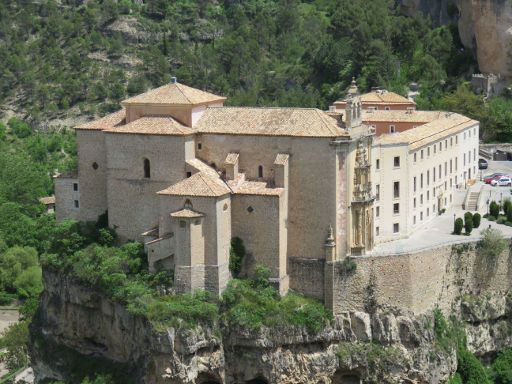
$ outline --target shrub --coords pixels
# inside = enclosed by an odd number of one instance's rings
[[[473,215],[473,227],[475,228],[479,228],[481,221],[481,216],[478,212]]]
[[[499,384],[505,384],[512,383],[512,349],[507,349],[502,351],[501,351],[495,361],[493,362],[492,367],[494,374],[494,383]]]
[[[17,118],[13,117],[8,122],[8,124],[12,131],[14,135],[15,135],[19,138],[24,138],[29,136],[32,134],[32,130],[28,124],[21,120]]]
[[[500,210],[500,206],[494,201],[492,201],[489,206],[489,209],[490,215],[496,218],[499,216]]]
[[[503,201],[503,208],[504,214],[508,216],[508,213],[511,212],[512,214],[512,201],[509,199],[511,198],[505,198]]]
[[[489,215],[488,217],[487,215],[487,220],[492,222],[495,221],[496,221],[496,217],[494,216]]]
[[[245,256],[246,250],[244,245],[243,240],[238,237],[234,237],[231,241],[230,255],[229,262],[229,268],[234,278],[238,277],[242,269],[242,263]]]
[[[464,215],[464,224],[467,225],[465,224],[471,221],[472,223],[473,217],[473,216],[471,212],[466,212]]]
[[[481,231],[482,238],[477,245],[477,249],[480,255],[484,257],[490,258],[494,258],[500,255],[507,247],[507,241],[504,239],[502,234],[498,229],[488,228]]]
[[[462,379],[462,382],[466,384],[492,384],[488,377],[485,369],[481,362],[475,357],[472,353],[465,349],[462,349],[457,352],[458,367],[457,369]]]
[[[462,218],[457,218],[454,223],[454,234],[459,235],[462,233],[462,229],[464,225]]]
[[[497,224],[506,224],[504,223],[508,220],[504,217],[503,216],[499,217],[496,221]]]
[[[465,230],[465,235],[470,235],[473,229],[473,225],[472,221],[468,221],[464,226]]]

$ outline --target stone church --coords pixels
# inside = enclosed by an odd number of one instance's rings
[[[184,292],[200,288],[220,294],[230,280],[229,259],[231,238],[240,237],[247,251],[245,264],[249,274],[259,263],[269,267],[273,283],[283,295],[291,288],[329,303],[332,287],[329,276],[334,264],[342,262],[348,255],[362,255],[373,248],[373,200],[370,176],[371,152],[374,130],[362,123],[361,101],[355,85],[350,88],[343,113],[330,113],[311,108],[223,107],[226,98],[186,86],[173,79],[171,83],[123,101],[121,110],[97,120],[77,126],[78,168],[76,173],[61,174],[55,178],[57,220],[71,218],[82,221],[94,221],[107,210],[109,223],[123,241],[132,239],[144,242],[151,270],[169,269],[174,271],[177,291]],[[309,285],[302,280],[312,264],[323,267],[323,275]]]

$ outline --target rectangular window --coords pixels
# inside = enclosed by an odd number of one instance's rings
[[[413,201],[413,208],[416,208],[416,198],[414,198]]]
[[[436,196],[435,193],[435,188],[432,188],[432,196],[435,197]]]
[[[436,206],[434,203],[432,211],[435,216],[436,209]]]
[[[417,153],[414,153],[414,162],[418,161],[417,160]]]
[[[453,164],[452,163],[452,159],[450,159],[450,173],[454,172],[453,171],[452,167],[453,168],[452,166]]]
[[[379,236],[379,232],[380,232],[378,225],[375,229],[376,233],[376,236]]]
[[[389,133],[395,133],[396,131],[395,125],[390,125],[389,128]]]
[[[394,198],[399,198],[400,196],[400,183],[398,182],[394,182],[393,187],[393,194]]]
[[[456,156],[455,161],[455,171],[459,170],[458,169],[458,159]]]
[[[438,151],[436,150],[437,148],[435,144],[434,143],[433,150],[434,150],[434,154]]]
[[[453,144],[453,137],[451,137],[450,140],[450,145],[452,148]]]
[[[423,205],[423,194],[421,194],[420,197],[420,205]]]
[[[378,184],[376,184],[376,192],[375,199],[378,201],[380,198],[380,185]]]
[[[417,182],[416,177],[413,177],[413,191],[416,192],[417,186]]]
[[[416,224],[416,217],[414,214],[413,219],[413,224]]]
[[[447,163],[445,160],[444,167],[444,175],[446,178],[447,174]]]
[[[423,172],[420,176],[420,188],[423,189]]]
[[[428,187],[430,180],[430,171],[427,170],[426,177],[426,183],[427,187]]]
[[[200,150],[202,149],[202,143],[198,143],[197,145],[197,149]]]
[[[421,157],[422,161],[424,157],[424,152],[425,151],[421,150]]]
[[[440,163],[439,167],[438,178],[441,179],[442,175],[442,166]]]
[[[439,150],[441,153],[442,149],[442,142],[440,142],[439,145]]]
[[[433,173],[432,171],[433,177],[433,182],[437,181],[436,180],[436,176],[435,167],[432,169]]]
[[[430,191],[427,191],[427,201],[429,201],[430,197]]]
[[[376,217],[379,217],[380,215],[380,208],[378,205],[376,208]]]
[[[449,140],[445,139],[445,149],[449,148],[448,147],[448,141]]]
[[[431,156],[430,155],[430,147],[428,147],[427,150],[427,157]]]
[[[458,135],[456,135],[455,138],[455,144],[458,144]]]
[[[420,212],[420,219],[422,222],[423,218],[423,212]]]
[[[376,159],[376,169],[379,170],[380,168],[380,159]]]
[[[394,159],[394,166],[395,168],[400,167],[400,158],[399,156],[395,156]]]
[[[428,209],[427,207],[426,216],[428,217],[430,213],[429,207]]]
[[[78,200],[74,200],[74,206],[75,208],[79,208],[79,201]]]
[[[73,183],[73,189],[74,191],[78,191],[78,184],[77,183]]]
[[[399,203],[394,203],[393,206],[393,213],[395,214],[399,214]]]
[[[473,149],[473,159],[476,160],[476,149],[477,148]]]
[[[463,157],[463,166],[467,165],[466,164],[466,155],[464,152]]]
[[[393,226],[393,233],[398,233],[399,231],[399,223],[394,223]]]

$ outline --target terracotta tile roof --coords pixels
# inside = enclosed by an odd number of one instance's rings
[[[184,209],[174,212],[170,214],[171,217],[182,218],[197,218],[202,217],[205,215],[203,214],[187,208],[184,208]]]
[[[226,158],[224,162],[224,164],[231,165],[233,165],[237,163],[239,158],[239,154],[237,153],[229,153]]]
[[[285,165],[287,164],[289,159],[289,155],[287,154],[277,154],[277,155],[274,162],[275,165]]]
[[[360,95],[361,102],[364,104],[408,104],[415,105],[415,102],[408,99],[396,93],[388,91],[374,91]],[[342,100],[338,100],[333,104],[345,103],[346,99]]]
[[[220,177],[217,171],[213,168],[201,160],[196,158],[185,161],[187,162],[186,163],[186,164],[191,166],[192,167],[198,172],[202,172],[214,179],[220,179]]]
[[[412,129],[397,133],[389,134],[384,134],[378,137],[375,141],[375,145],[408,144],[410,151],[462,131],[480,123],[460,114],[443,112],[440,118],[433,121]]]
[[[77,179],[78,177],[78,171],[76,170],[72,171],[67,171],[55,174],[54,177],[55,178],[68,179]]]
[[[179,83],[170,83],[160,87],[122,101],[122,104],[143,104],[147,103],[162,104],[191,105],[203,104],[213,102],[220,102],[225,100],[225,97],[220,96],[184,85]]]
[[[233,134],[242,135],[291,136],[314,137],[329,137],[348,136],[347,132],[338,126],[336,120],[328,116],[321,110],[309,108],[267,108],[245,107],[210,107],[205,111],[195,127],[201,133]]]
[[[123,109],[93,121],[81,124],[75,127],[75,129],[90,130],[99,130],[110,129],[117,126],[124,124],[125,120],[125,109]]]
[[[364,110],[362,113],[362,118],[363,122],[367,123],[378,122],[408,122],[427,123],[437,119],[445,112],[435,111],[422,111],[388,110],[390,111],[382,110],[378,110],[374,111]]]
[[[45,205],[55,204],[55,196],[46,196],[48,197],[43,197],[39,199],[39,203],[40,202]]]
[[[156,116],[144,116],[146,117],[141,117],[127,124],[104,130],[106,132],[112,133],[135,134],[158,135],[190,135],[195,133],[195,130],[183,125],[170,117]]]
[[[282,194],[285,188],[268,188],[267,183],[258,181],[250,181],[235,179],[227,182],[234,194],[252,195],[271,196],[278,196]]]
[[[225,183],[217,176],[216,178],[203,172],[199,172],[163,190],[158,192],[158,194],[163,195],[191,196],[214,197],[219,197],[232,192]]]

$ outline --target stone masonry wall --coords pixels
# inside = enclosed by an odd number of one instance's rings
[[[511,288],[512,263],[509,248],[502,254],[491,260],[485,258],[477,251],[475,242],[440,247],[404,255],[361,257],[351,258],[358,265],[355,271],[349,272],[341,261],[335,264],[333,288],[334,300],[334,313],[356,310],[371,311],[372,307],[378,306],[393,307],[418,314],[424,313],[438,306],[444,311],[448,311],[455,300],[462,295],[467,294],[479,295],[489,292],[506,292]]]

